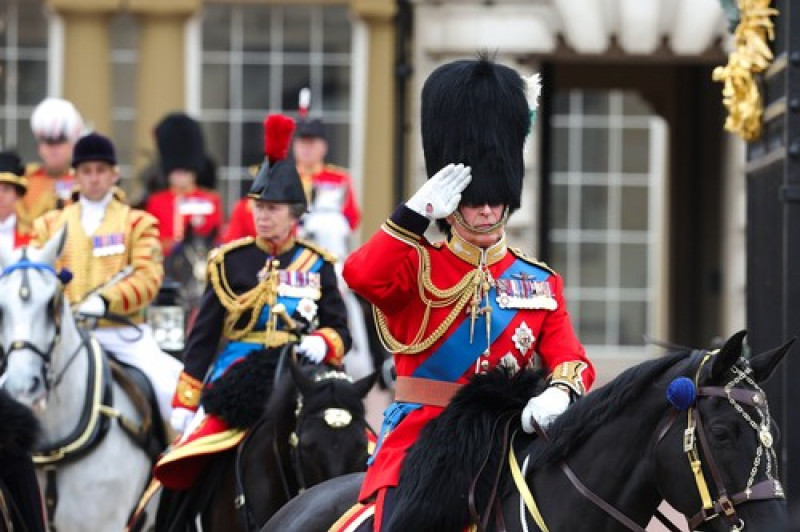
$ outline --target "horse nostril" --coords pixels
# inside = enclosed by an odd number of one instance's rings
[[[31,384],[28,391],[29,394],[34,394],[39,389],[42,384],[42,380],[41,377],[33,377]]]

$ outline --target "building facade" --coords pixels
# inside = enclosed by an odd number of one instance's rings
[[[568,301],[580,336],[598,364],[602,380],[659,351],[645,344],[646,337],[700,348],[745,326],[744,143],[722,131],[721,85],[711,80],[712,68],[725,63],[729,45],[726,21],[718,0],[599,1],[329,0],[282,2],[267,0],[0,0],[1,35],[0,126],[3,147],[16,147],[28,161],[37,158],[28,120],[34,105],[48,94],[72,99],[92,128],[111,134],[119,146],[127,188],[136,195],[136,173],[154,157],[153,126],[167,112],[184,109],[203,123],[210,153],[220,165],[220,190],[228,209],[241,194],[247,167],[262,160],[261,120],[267,112],[296,113],[299,88],[312,88],[311,114],[329,123],[332,162],[350,168],[364,209],[361,237],[375,230],[390,211],[425,178],[419,135],[419,92],[426,76],[440,63],[486,50],[524,72],[542,71],[545,88],[536,128],[528,150],[524,207],[511,219],[512,242],[542,258],[565,275]]]

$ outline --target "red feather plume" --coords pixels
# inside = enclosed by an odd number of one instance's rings
[[[290,140],[295,128],[295,122],[292,118],[285,115],[274,114],[266,117],[264,121],[264,154],[271,164],[286,158],[288,154]]]

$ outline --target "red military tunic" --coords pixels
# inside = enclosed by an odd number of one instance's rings
[[[222,216],[221,201],[219,195],[215,192],[200,188],[196,188],[187,194],[179,194],[170,189],[154,193],[146,203],[145,210],[154,216],[158,221],[161,233],[161,241],[164,254],[168,255],[176,242],[180,242],[190,227],[193,235],[203,237],[213,236],[217,237],[222,224]]]
[[[309,205],[313,206],[315,202],[312,196],[326,193],[335,192],[341,194],[341,211],[353,231],[359,226],[361,214],[356,201],[351,179],[344,169],[333,165],[326,164],[321,166],[317,171],[306,173],[298,166],[298,171],[309,199]]]
[[[402,205],[367,243],[352,253],[345,263],[343,275],[351,289],[363,296],[383,314],[385,329],[400,344],[405,344],[410,352],[394,354],[398,378],[407,376],[464,384],[475,374],[502,365],[515,369],[531,366],[537,353],[549,372],[569,368],[573,378],[569,384],[579,393],[590,387],[594,379],[594,370],[573,330],[562,293],[563,279],[545,265],[507,248],[504,239],[484,252],[455,235],[446,243],[432,244],[422,236],[429,221]],[[426,424],[441,413],[443,407],[396,402],[386,410],[381,440],[363,484],[360,499],[365,500],[383,488],[397,485],[405,455]],[[470,341],[470,306],[476,285],[471,282],[447,295],[436,294],[431,290],[447,291],[478,271],[482,255],[489,275],[479,279],[491,279],[489,292],[481,295],[480,306],[491,304],[491,328],[488,334],[484,314],[476,317]],[[444,305],[427,307],[420,295],[420,281],[426,286],[423,296],[437,303],[448,300]],[[427,310],[430,318],[423,322]]]
[[[252,200],[247,197],[243,197],[236,203],[229,219],[228,225],[221,242],[226,243],[246,237],[256,237],[255,225],[253,217],[252,204]]]

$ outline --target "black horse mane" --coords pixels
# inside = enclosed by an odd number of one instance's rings
[[[532,456],[532,467],[537,468],[554,463],[564,458],[580,445],[593,433],[619,415],[626,406],[632,404],[648,387],[652,386],[655,380],[678,362],[686,359],[691,354],[690,350],[668,354],[653,360],[649,360],[627,369],[607,384],[593,391],[589,396],[578,401],[553,423],[549,430],[550,444],[543,446],[537,446]]]
[[[482,375],[477,375],[459,391],[445,410],[425,427],[406,457],[396,497],[396,506],[387,530],[394,532],[413,530],[417,532],[463,530],[472,521],[467,503],[470,484],[478,477],[474,493],[478,513],[485,511],[495,474],[506,456],[502,451],[505,423],[513,431],[519,427],[519,415],[531,397],[543,391],[547,384],[541,371],[522,371],[512,376],[501,369]],[[535,446],[534,467],[552,463],[565,457],[602,425],[610,421],[654,383],[657,378],[678,362],[686,359],[690,351],[673,353],[629,368],[609,383],[572,405],[549,429],[550,444]]]
[[[32,411],[16,401],[4,391],[0,390],[0,455],[17,456],[29,453],[33,447],[39,432],[39,424]]]

